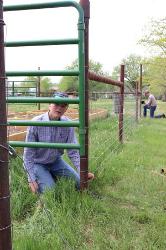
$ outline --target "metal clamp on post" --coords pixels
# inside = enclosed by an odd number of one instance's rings
[[[80,170],[80,173],[88,173],[88,170]]]
[[[0,200],[7,199],[8,199],[12,196],[9,195],[8,196],[2,197],[0,197]]]
[[[4,161],[0,159],[0,162],[3,163],[9,163],[9,161]]]
[[[0,19],[0,25],[3,24],[1,25],[5,25],[5,24],[4,20]]]
[[[12,227],[12,224],[9,225],[3,228],[0,228],[0,232],[6,230],[7,230],[7,229]]]
[[[13,158],[17,158],[17,154],[14,148],[9,145],[9,149],[8,152],[9,150],[9,155]]]
[[[9,144],[8,147],[4,146],[5,145],[0,144],[0,148],[1,147],[5,149],[9,152],[9,154],[12,158],[16,158],[17,156],[17,154],[13,147],[12,148]],[[0,160],[0,162],[7,162],[9,161],[4,161]]]

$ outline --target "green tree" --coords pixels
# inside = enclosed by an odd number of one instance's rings
[[[144,82],[148,83],[150,87],[149,87],[152,92],[156,95],[158,96],[162,96],[162,99],[166,101],[166,58],[162,57],[154,57],[144,62],[143,67],[146,68],[146,75],[144,78]]]
[[[60,90],[70,92],[74,92],[72,91],[78,92],[79,87],[78,84],[78,77],[76,76],[65,76],[61,78],[59,86]],[[92,91],[107,91],[112,89],[113,88],[111,85],[107,85],[102,83],[100,83],[93,81],[90,80],[89,83],[89,90]],[[95,62],[92,60],[90,60],[89,65],[89,69],[97,74],[105,76],[109,76],[108,73],[103,71],[103,66],[99,62]],[[78,60],[75,60],[71,65],[66,67],[67,71],[68,70],[78,69]]]
[[[149,82],[151,90],[157,95],[162,95],[163,99],[166,100],[166,18],[161,18],[163,19],[156,19],[158,20],[152,19],[151,22],[150,21],[146,30],[146,34],[144,36],[139,42],[141,44],[151,49],[154,48],[155,52],[157,52],[157,57],[156,55],[153,57],[147,60],[145,64],[144,63],[144,68],[147,68],[147,76],[146,81]]]
[[[131,92],[135,92],[136,85],[136,81],[140,80],[139,79],[140,73],[140,64],[141,64],[143,60],[140,56],[133,54],[130,55],[130,56],[122,60],[120,64],[124,64],[125,66],[125,89],[131,91]],[[117,66],[113,68],[112,78],[115,79],[119,78],[120,72],[120,66]]]
[[[166,54],[166,18],[161,18],[163,19],[156,19],[158,20],[152,19],[149,23],[146,28],[145,31],[146,34],[144,36],[139,42],[141,44],[145,46],[150,48],[150,49],[154,48],[157,53],[164,56],[165,58]]]
[[[51,79],[47,77],[38,77],[30,76],[26,78],[25,78],[23,82],[19,85],[25,88],[24,90],[28,92],[32,90],[31,89],[32,87],[37,87],[38,85],[39,80],[40,82],[40,91],[42,94],[43,95],[47,95],[49,91],[52,86]],[[35,88],[34,89],[33,91],[35,92]],[[26,88],[24,87],[27,87],[28,88]]]

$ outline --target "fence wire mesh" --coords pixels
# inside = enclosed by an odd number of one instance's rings
[[[139,117],[139,102],[138,98],[135,94],[127,93],[122,96],[118,93],[92,92],[94,93],[90,93],[90,108],[91,112],[98,113],[97,119],[94,121],[90,119],[89,130],[89,160],[90,168],[92,167],[95,172],[99,172],[103,171],[104,163],[108,157],[114,154],[117,154],[122,147],[122,145],[119,141],[119,133],[123,133],[123,142],[125,143],[130,137],[134,131]],[[120,104],[120,100],[123,96],[124,99],[123,120],[123,131],[119,131],[119,126]],[[105,111],[105,117],[99,115],[101,110]]]

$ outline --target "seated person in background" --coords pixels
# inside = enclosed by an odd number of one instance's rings
[[[80,177],[79,173],[80,167],[80,158],[79,151],[75,149],[67,149],[68,156],[77,170],[77,172],[67,163],[61,158],[64,153],[64,149],[37,148],[24,148],[24,166],[27,172],[28,176],[28,181],[32,192],[36,192],[43,193],[46,188],[50,188],[54,186],[56,182],[56,177],[62,177],[74,179],[77,189],[81,188],[80,187]],[[26,141],[33,142],[63,143],[77,143],[75,132],[73,127],[60,127],[54,126],[48,127],[44,126],[30,126],[27,131]],[[52,121],[50,120],[59,121],[69,121],[70,119],[65,116],[63,116],[68,108],[68,104],[64,103],[55,103],[49,105],[49,111],[32,119],[35,121]],[[54,96],[59,99],[60,98],[68,98],[67,93],[57,92]],[[88,173],[88,179],[93,179],[94,177],[93,173]]]
[[[148,99],[145,105],[144,104],[144,109],[143,116],[146,117],[147,115],[147,109],[151,110],[150,111],[150,118],[154,118],[154,113],[156,109],[157,105],[156,99],[155,99],[154,95],[152,95],[147,89],[145,92],[145,97],[148,97]]]

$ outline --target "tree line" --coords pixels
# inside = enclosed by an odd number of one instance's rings
[[[137,42],[141,45],[144,46],[151,51],[151,55],[148,59],[135,54],[131,54],[126,58],[122,59],[117,66],[114,67],[112,73],[104,71],[103,66],[100,62],[95,62],[92,60],[90,60],[89,65],[89,69],[94,72],[98,74],[112,78],[118,80],[119,77],[120,65],[123,64],[125,65],[125,86],[126,90],[131,92],[135,92],[136,83],[139,79],[140,75],[140,63],[143,67],[143,88],[148,88],[156,95],[166,101],[166,18],[161,18],[163,19],[151,20],[147,25],[144,36]],[[78,76],[65,76],[60,79],[58,85],[58,89],[62,91],[73,92],[78,92]],[[103,92],[112,91],[116,90],[116,87],[109,85],[98,83],[94,81],[90,81],[89,86],[89,90],[92,92]],[[50,78],[46,77],[40,77],[41,93],[48,95],[54,86],[52,83]],[[39,77],[27,77],[21,82],[20,86],[27,87],[26,91],[30,91],[30,86],[34,86],[39,81]],[[78,69],[78,60],[76,59],[70,65],[65,68],[68,70]],[[33,79],[33,83],[25,82]]]

